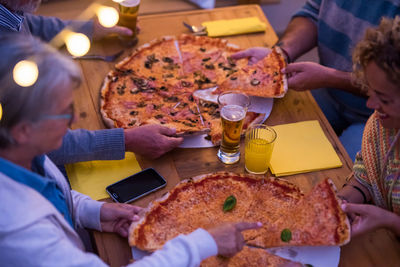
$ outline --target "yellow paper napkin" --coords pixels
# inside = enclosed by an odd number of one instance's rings
[[[65,166],[72,189],[87,195],[96,200],[103,199],[109,197],[105,189],[109,185],[140,171],[141,171],[141,168],[135,157],[134,153],[128,152],[125,155],[125,159],[121,160],[112,160],[81,162],[73,164],[69,164]]]
[[[235,35],[240,34],[258,32],[265,31],[266,27],[265,23],[260,21],[257,17],[249,17],[245,18],[226,20],[220,20],[204,22],[201,24],[207,28],[207,32],[209,37],[224,36]]]
[[[280,125],[271,127],[276,131],[277,135],[272,154],[270,164],[271,172],[277,176],[283,176],[325,169],[340,167],[343,166],[333,147],[325,135],[318,121],[314,121],[306,121],[295,123]]]

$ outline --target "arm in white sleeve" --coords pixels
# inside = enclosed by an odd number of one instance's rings
[[[77,225],[82,228],[87,228],[96,230],[101,231],[100,216],[100,212],[101,206],[105,203],[93,200],[89,197],[76,191],[72,190],[71,191],[73,203],[74,214]]]
[[[219,252],[216,243],[210,234],[206,230],[198,229],[197,230],[187,235],[181,235],[167,242],[162,249],[155,252],[151,255],[144,258],[133,263],[128,267],[163,267],[167,266],[182,267],[188,267],[199,266],[202,260],[215,255]]]
[[[9,232],[4,235],[0,235],[0,261],[2,266],[73,266],[77,267],[98,266],[107,266],[96,254],[84,252],[68,238],[66,233],[61,227],[57,227],[57,221],[50,216],[39,220],[21,229],[11,232]]]

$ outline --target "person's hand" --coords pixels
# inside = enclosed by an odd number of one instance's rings
[[[105,27],[102,26],[97,19],[94,19],[93,28],[93,39],[97,40],[105,37],[108,35],[112,34],[116,34],[124,36],[130,36],[133,34],[132,30],[126,27],[120,26],[117,25],[109,28]],[[138,34],[140,30],[140,29],[137,25],[136,30]]]
[[[355,204],[345,203],[341,205],[343,211],[350,215],[352,221],[351,224],[351,235],[352,237],[360,235],[364,233],[369,232],[375,229],[385,227],[390,227],[390,222],[392,221],[394,214],[391,212],[381,208],[373,205],[361,204]]]
[[[237,252],[241,251],[244,245],[244,240],[243,236],[241,232],[245,230],[261,228],[262,224],[261,222],[254,223],[242,222],[236,223],[224,224],[209,230],[208,231],[215,241],[217,245],[218,249],[218,254],[222,256],[229,257],[234,256]]]
[[[117,203],[104,203],[101,208],[100,213],[100,219],[101,227],[102,231],[107,232],[112,232],[117,233],[123,237],[127,237],[129,228],[131,223],[140,219],[138,214],[143,208],[127,204]]]
[[[125,147],[127,151],[131,151],[139,154],[147,158],[153,159],[157,158],[181,144],[183,141],[183,137],[173,137],[177,130],[169,128],[156,124],[151,124],[124,130],[125,138]]]
[[[234,59],[239,60],[237,59],[248,58],[249,60],[249,65],[251,65],[256,63],[260,60],[267,56],[272,50],[268,48],[260,47],[255,47],[242,51],[238,52],[232,55],[231,58]]]
[[[326,87],[326,83],[330,73],[332,69],[313,62],[299,62],[295,63],[291,63],[281,71],[286,74],[288,78],[288,87],[293,90],[300,91],[310,90],[319,88]]]

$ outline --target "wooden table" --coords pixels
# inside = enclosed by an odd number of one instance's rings
[[[258,5],[248,5],[208,10],[204,10],[143,16],[139,18],[142,30],[139,36],[139,45],[164,35],[177,35],[188,32],[182,25],[182,20],[198,26],[202,21],[256,16],[267,23],[267,29],[265,33],[252,34],[229,37],[227,39],[243,48],[258,46],[266,46],[271,47],[278,38]],[[283,99],[276,99],[272,112],[266,123],[272,125],[296,122],[306,120],[318,120],[343,163],[343,167],[339,168],[291,176],[285,178],[300,186],[301,190],[307,191],[321,179],[329,177],[333,180],[337,187],[341,188],[346,176],[351,172],[352,162],[348,156],[327,120],[309,92],[300,92],[289,91]],[[133,204],[145,207],[152,200],[158,198],[182,179],[205,173],[224,170],[242,173],[244,169],[244,159],[237,164],[231,166],[222,164],[216,157],[217,148],[206,148],[202,149],[177,149],[154,161],[150,161],[138,156],[139,162],[142,168],[153,167],[169,180],[166,188],[137,201]],[[400,266],[400,247],[399,243],[392,234],[384,230],[379,230],[356,239],[342,248],[340,266]],[[83,71],[84,79],[80,89],[74,92],[76,105],[80,119],[74,126],[75,128],[98,129],[105,128],[99,113],[99,89],[105,76],[113,67],[114,63],[110,63],[95,61],[79,61]],[[119,266],[127,264],[131,258],[131,253],[127,241],[113,234],[95,232],[94,237],[100,257],[112,266]],[[93,44],[91,53],[111,54],[123,48],[123,44],[115,37]],[[129,53],[130,47],[125,54]]]

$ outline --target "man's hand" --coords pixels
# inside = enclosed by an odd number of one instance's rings
[[[105,37],[108,35],[112,34],[116,34],[124,36],[130,36],[133,34],[132,30],[126,27],[119,26],[117,25],[109,28],[105,27],[102,26],[97,19],[94,19],[93,28],[93,39],[97,40]]]
[[[117,203],[106,203],[102,205],[100,212],[100,217],[101,227],[102,231],[108,232],[112,232],[117,233],[123,237],[127,237],[130,224],[134,221],[136,221],[140,219],[139,215],[138,215],[142,208],[135,206],[127,204]]]
[[[287,75],[288,79],[288,88],[298,91],[302,91],[309,90],[326,87],[328,86],[328,82],[331,76],[332,69],[313,62],[300,62],[287,65],[288,66],[281,71]]]
[[[237,252],[241,251],[244,245],[244,240],[243,236],[241,232],[245,230],[261,228],[262,224],[261,222],[255,223],[241,222],[239,223],[224,224],[209,230],[209,232],[214,239],[217,245],[218,249],[218,254],[222,256],[229,257],[234,256]]]
[[[397,235],[398,234],[395,226],[399,224],[400,217],[395,214],[391,212],[381,208],[373,205],[359,204],[354,204],[347,203],[340,205],[344,211],[352,216],[351,229],[351,235],[352,237],[360,235],[364,233],[372,231],[372,230],[385,227],[395,231]]]
[[[249,60],[249,65],[255,64],[256,63],[260,60],[267,56],[272,50],[268,48],[259,47],[255,47],[242,51],[238,52],[232,55],[232,59],[236,59],[248,58]]]
[[[131,151],[139,154],[143,156],[148,158],[153,159],[157,158],[181,144],[183,141],[183,137],[173,137],[177,130],[154,124],[149,125],[141,126],[140,127],[129,129],[124,130],[125,138],[125,145],[126,151]]]

